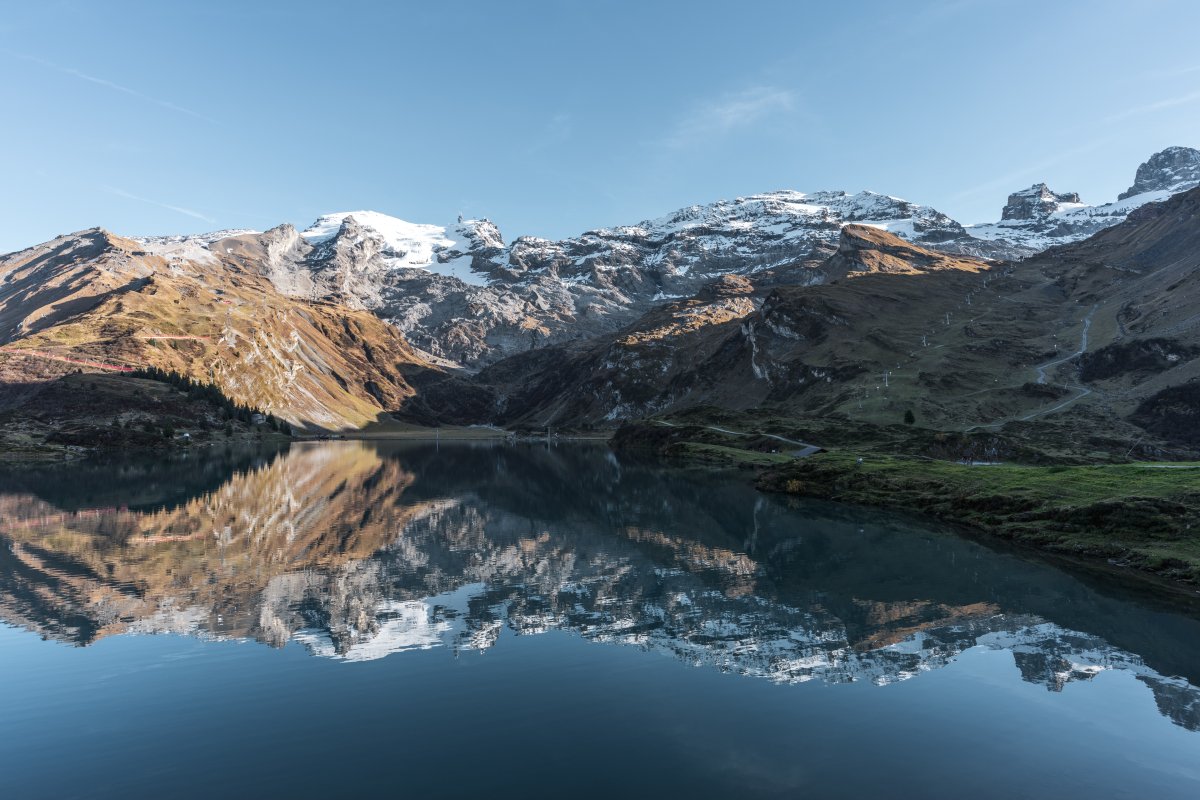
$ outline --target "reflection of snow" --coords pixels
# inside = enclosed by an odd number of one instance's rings
[[[1023,679],[1059,692],[1071,681],[1089,680],[1104,670],[1126,670],[1152,689],[1163,713],[1185,727],[1200,729],[1200,694],[1183,679],[1165,677],[1145,665],[1139,656],[1114,648],[1098,637],[1063,628],[1031,615],[967,614],[933,624],[875,648],[850,645],[844,623],[830,615],[790,607],[753,594],[734,597],[688,584],[695,578],[677,570],[658,569],[654,574],[662,592],[649,592],[662,602],[622,593],[617,586],[627,571],[619,569],[608,576],[614,586],[593,575],[562,581],[557,587],[541,586],[518,572],[492,582],[467,584],[457,590],[417,600],[379,602],[374,608],[375,631],[339,648],[330,631],[306,627],[292,636],[316,655],[347,661],[367,661],[410,650],[447,646],[460,650],[485,650],[497,644],[504,626],[523,636],[558,630],[573,631],[594,642],[625,645],[673,657],[687,664],[784,683],[804,683],[815,680],[831,684],[867,682],[884,687],[945,666],[964,650],[977,647],[1011,652]]]
[[[412,474],[356,445],[296,446],[284,457],[249,470],[176,511],[67,513],[33,498],[0,495],[0,516],[31,523],[5,533],[6,554],[21,570],[0,575],[0,618],[63,641],[84,645],[105,634],[170,632],[211,639],[254,640],[275,646],[297,641],[315,655],[354,662],[444,646],[455,652],[490,650],[503,638],[560,630],[594,642],[632,647],[711,669],[784,683],[897,683],[945,666],[966,649],[978,647],[1009,652],[1022,679],[1054,691],[1112,669],[1130,674],[1149,687],[1162,714],[1189,729],[1200,730],[1200,691],[1183,679],[1163,676],[1136,655],[1100,637],[1050,623],[1021,594],[999,590],[991,600],[957,564],[965,554],[985,567],[990,556],[976,546],[949,539],[923,544],[911,536],[865,540],[862,528],[834,518],[826,524],[843,535],[822,537],[820,516],[781,539],[769,533],[798,519],[758,499],[740,509],[747,539],[683,534],[645,525],[651,514],[675,520],[690,497],[648,491],[637,472],[606,459],[592,461],[596,473],[628,477],[636,491],[602,498],[597,506],[551,522],[520,514],[461,489],[449,499],[418,499],[396,488],[410,486]],[[868,558],[887,558],[891,545],[905,563],[949,567],[946,587],[914,581],[877,597]],[[1042,580],[996,565],[1015,586],[1044,591]],[[109,533],[127,528],[143,532],[122,549],[114,547]],[[1185,658],[1164,659],[1156,647],[1144,652],[1152,665],[1185,663],[1189,650],[1179,645]],[[792,564],[805,564],[814,577],[790,584]],[[1065,617],[1087,627],[1087,608]],[[48,553],[60,539],[80,550]]]
[[[196,605],[181,607],[164,604],[152,615],[129,622],[125,630],[130,634],[151,634],[168,633],[198,636],[204,635],[204,627],[209,622],[210,609]]]
[[[293,634],[293,639],[302,644],[313,654],[345,661],[370,661],[395,653],[413,650],[422,650],[450,644],[461,629],[459,618],[465,611],[465,599],[481,588],[478,584],[463,587],[457,591],[422,600],[386,601],[375,607],[374,612],[378,627],[377,632],[354,641],[347,649],[339,650],[328,630],[310,628],[302,629]]]

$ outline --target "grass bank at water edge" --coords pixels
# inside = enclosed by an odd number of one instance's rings
[[[967,465],[931,459],[836,451],[778,465],[763,472],[757,482],[765,490],[845,502],[918,511],[945,520],[968,525],[1008,539],[1050,551],[1106,560],[1194,585],[1200,585],[1200,463],[1144,463],[1079,466]]]

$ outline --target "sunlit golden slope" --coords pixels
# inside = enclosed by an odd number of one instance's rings
[[[96,229],[62,237],[0,260],[0,352],[5,380],[38,379],[68,371],[112,371],[149,366],[179,371],[216,384],[233,400],[269,411],[300,426],[328,428],[359,426],[400,405],[413,392],[399,372],[404,365],[425,364],[393,327],[366,312],[285,297],[263,276],[205,249],[147,245]]]

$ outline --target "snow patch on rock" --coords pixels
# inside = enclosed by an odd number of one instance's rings
[[[324,215],[302,232],[301,236],[312,245],[325,244],[339,235],[347,218],[353,218],[361,230],[376,234],[384,244],[381,253],[391,267],[401,268],[414,268],[448,276],[476,285],[486,285],[487,277],[471,270],[471,258],[466,255],[471,243],[471,223],[464,223],[451,227],[420,223],[413,223],[375,211],[350,211]]]

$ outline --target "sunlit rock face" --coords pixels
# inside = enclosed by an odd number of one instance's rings
[[[563,630],[599,644],[626,645],[721,671],[784,683],[895,683],[944,667],[969,647],[1009,651],[1023,679],[1056,691],[1110,669],[1133,674],[1150,689],[1160,712],[1181,726],[1200,730],[1200,694],[1187,678],[1170,677],[1196,664],[1193,644],[1164,653],[1131,651],[1149,612],[1093,592],[1053,569],[1022,564],[953,535],[833,506],[788,507],[737,484],[700,482],[623,463],[602,448],[456,447],[415,445],[388,450],[354,442],[302,446],[233,467],[224,480],[178,493],[165,478],[132,509],[110,504],[120,488],[145,483],[135,470],[94,473],[66,488],[55,471],[0,489],[0,619],[69,644],[86,645],[108,635],[176,633],[214,639],[252,639],[274,647],[295,643],[317,656],[355,662],[437,647],[463,653],[513,645],[508,638]],[[1180,618],[1180,642],[1198,623]]]
[[[1200,185],[1200,150],[1189,147],[1172,146],[1156,153],[1138,167],[1133,185],[1117,198],[1123,200],[1143,194],[1164,191],[1175,193]]]

